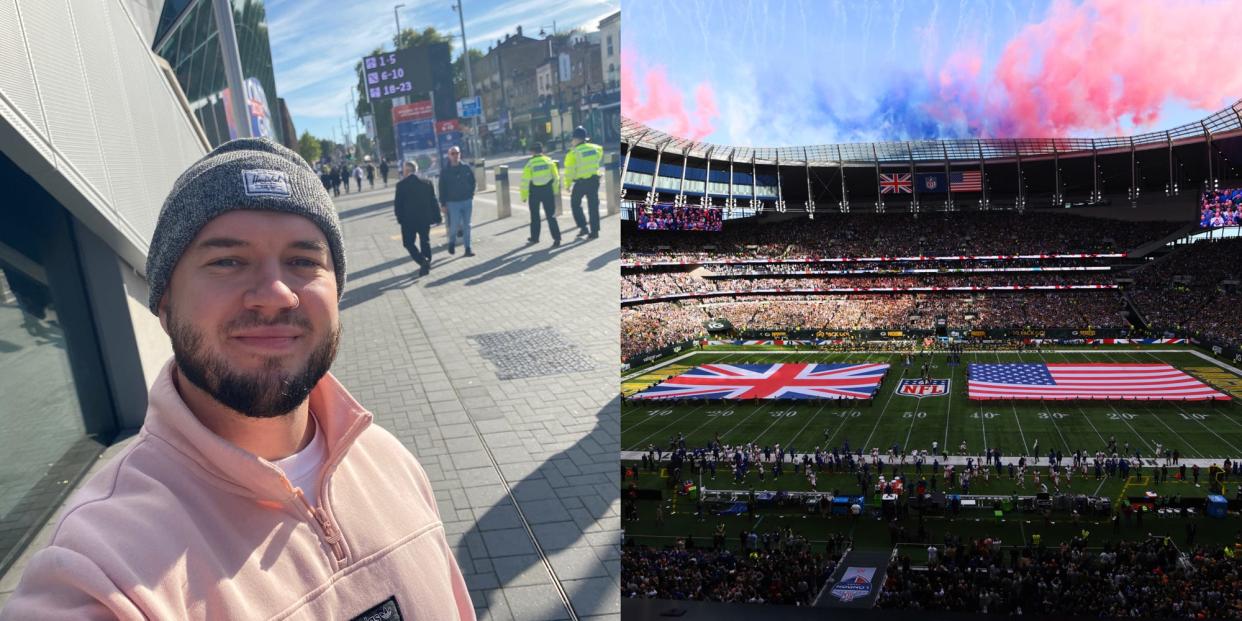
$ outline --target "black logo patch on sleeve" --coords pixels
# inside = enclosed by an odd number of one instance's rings
[[[403,621],[403,617],[400,610],[398,603],[394,595],[355,617],[350,621]]]

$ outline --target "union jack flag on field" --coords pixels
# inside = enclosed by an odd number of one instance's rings
[[[782,363],[766,364],[710,364],[700,366],[634,395],[638,399],[734,399],[738,400],[761,399],[867,399],[873,397],[890,365],[878,363],[852,364]]]
[[[913,189],[913,185],[910,173],[899,173],[890,175],[881,173],[879,176],[880,180],[881,193],[912,193]]]

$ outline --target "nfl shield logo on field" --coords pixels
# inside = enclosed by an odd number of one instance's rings
[[[926,381],[919,379],[902,379],[896,390],[897,394],[919,398],[925,397],[940,396],[947,394],[949,389],[950,379],[931,379]]]

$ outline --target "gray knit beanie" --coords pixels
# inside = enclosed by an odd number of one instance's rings
[[[225,143],[189,167],[176,181],[161,210],[148,255],[146,270],[150,289],[149,309],[158,316],[158,307],[174,268],[189,244],[206,224],[217,216],[232,210],[270,210],[300,215],[310,220],[322,230],[331,249],[338,289],[338,300],[344,289],[346,277],[346,264],[340,222],[332,202],[317,175],[300,155],[266,138],[242,138]]]

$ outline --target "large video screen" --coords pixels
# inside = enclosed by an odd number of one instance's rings
[[[1237,226],[1242,225],[1242,188],[1230,188],[1204,192],[1200,205],[1199,224],[1201,228],[1216,228],[1224,226]]]
[[[637,217],[638,229],[643,230],[704,231],[722,231],[722,213],[719,209],[697,206],[687,206],[679,207],[669,204],[639,205]]]

